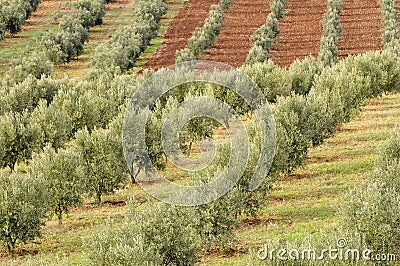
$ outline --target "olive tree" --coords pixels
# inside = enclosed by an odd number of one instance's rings
[[[49,208],[53,210],[58,219],[60,225],[62,222],[62,215],[68,213],[70,207],[74,207],[79,206],[82,202],[83,187],[82,176],[82,168],[80,164],[79,156],[71,149],[58,149],[57,151],[50,146],[46,146],[42,154],[37,153],[33,155],[33,159],[30,162],[28,170],[32,177],[46,180],[45,184],[49,193]]]
[[[340,19],[340,15],[342,10],[342,0],[329,0],[327,4],[327,10],[324,17],[323,22],[323,33],[321,38],[320,49],[318,56],[318,60],[322,62],[326,66],[332,65],[338,61],[339,52],[338,47],[339,42],[341,33]]]
[[[0,166],[4,167],[8,166],[12,170],[14,170],[16,163],[30,158],[33,151],[37,150],[41,146],[40,141],[40,127],[30,123],[29,113],[25,112],[21,113],[9,112],[0,117]]]
[[[23,81],[25,79],[30,75],[39,80],[42,76],[49,77],[52,73],[52,65],[50,61],[46,59],[45,54],[41,53],[33,53],[32,55],[23,57],[16,65],[8,70],[5,75],[5,78],[10,85],[16,84]]]
[[[41,226],[44,225],[44,220],[46,217],[48,195],[42,181],[37,179],[26,177],[18,173],[14,173],[9,176],[0,173],[0,244],[4,246],[12,254],[19,243],[25,243],[30,240],[32,240],[41,235]]]
[[[87,193],[96,197],[97,203],[101,203],[101,199],[103,195],[107,195],[112,193],[117,189],[121,187],[127,176],[126,167],[122,149],[122,145],[119,138],[111,134],[109,130],[101,129],[97,129],[90,133],[86,128],[77,132],[75,139],[76,151],[80,157],[83,173],[83,178]]]
[[[398,6],[394,0],[381,0],[381,6],[382,22],[383,28],[382,35],[382,39],[385,49],[391,49],[399,46],[400,35],[400,31],[398,25]]]

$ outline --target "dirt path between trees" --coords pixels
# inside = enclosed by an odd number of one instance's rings
[[[143,68],[151,68],[155,70],[175,64],[175,53],[186,46],[188,41],[196,27],[200,27],[204,24],[204,20],[208,17],[211,5],[219,3],[219,0],[189,0],[182,9],[168,28],[167,32],[164,37],[163,44],[144,65]]]
[[[327,0],[290,0],[286,8],[286,16],[280,20],[278,25],[282,32],[278,36],[276,45],[271,48],[270,53],[271,58],[274,63],[280,66],[287,67],[296,59],[302,59],[310,55],[317,57],[320,46],[320,41],[323,30],[322,20],[326,11]]]
[[[286,15],[279,23],[281,32],[277,39],[277,43],[270,51],[271,59],[279,66],[287,67],[296,59],[302,59],[310,55],[317,58],[320,46],[320,41],[323,30],[322,20],[326,11],[327,0],[290,0],[286,9]],[[211,48],[206,50],[202,59],[218,61],[236,67],[243,65],[251,46],[249,40],[254,31],[264,23],[269,12],[269,4],[271,0],[233,0],[231,6],[226,12],[222,31],[218,37],[215,45]],[[380,4],[378,0],[344,0],[341,18],[342,33],[339,45],[340,58],[375,50],[381,50],[383,46],[381,38],[382,25]],[[187,42],[195,28],[202,25],[208,14],[210,6],[220,1],[214,0],[205,0],[200,2],[195,0],[189,0],[182,11],[178,15],[169,27],[162,45],[143,67],[156,69],[174,64],[176,51],[186,46]]]
[[[263,25],[266,21],[267,16],[270,11],[269,5],[272,0],[255,0],[251,1],[247,0],[233,0],[230,8],[226,11],[223,29],[218,37],[215,45],[211,48],[205,51],[205,55],[201,59],[217,61],[236,67],[238,67],[244,64],[249,50],[251,46],[250,42],[250,38],[256,29]]]

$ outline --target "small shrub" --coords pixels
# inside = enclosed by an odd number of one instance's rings
[[[52,74],[52,65],[50,61],[46,58],[45,54],[41,53],[35,53],[28,57],[23,57],[20,63],[13,67],[8,70],[5,75],[5,80],[7,80],[7,84],[8,86],[16,84],[21,82],[26,79],[31,74],[34,78],[39,79],[43,76],[48,77]]]
[[[338,47],[339,42],[341,33],[340,20],[340,16],[342,9],[342,0],[329,0],[327,4],[327,10],[324,17],[323,22],[323,32],[320,45],[320,51],[318,56],[318,60],[322,62],[326,66],[332,65],[338,61],[339,52]]]
[[[16,163],[31,158],[32,152],[36,151],[42,144],[40,142],[40,128],[30,123],[29,113],[25,112],[21,113],[9,112],[1,116],[0,123],[0,147],[2,147],[0,151],[0,166],[3,168],[8,166],[12,170],[14,170]]]

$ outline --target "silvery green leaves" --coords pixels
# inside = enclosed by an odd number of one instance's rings
[[[163,0],[141,0],[135,8],[135,17],[133,22],[131,25],[119,27],[111,38],[96,48],[96,52],[93,58],[92,63],[95,69],[106,71],[116,68],[123,72],[134,66],[136,61],[148,45],[151,39],[157,36],[160,21],[163,14],[165,14],[167,7]]]
[[[212,5],[209,14],[208,18],[204,22],[203,27],[198,27],[193,33],[191,37],[188,41],[188,45],[184,48],[176,52],[176,63],[181,63],[186,61],[197,60],[201,57],[206,49],[211,47],[215,43],[216,39],[219,34],[221,30],[224,19],[224,8],[219,5]],[[225,6],[230,4],[228,3],[222,3]]]
[[[383,24],[382,39],[384,45],[384,49],[392,49],[396,50],[399,46],[400,32],[398,25],[398,6],[394,0],[381,0],[382,26]]]
[[[102,18],[105,14],[105,2],[102,0],[81,0],[73,4],[72,11],[61,18],[59,22],[59,28],[57,32],[51,31],[45,36],[42,39],[41,43],[43,48],[43,52],[47,55],[48,59],[57,64],[68,62],[82,53],[84,48],[84,42],[88,40],[89,36],[88,31],[89,27],[102,24]]]
[[[20,33],[21,27],[26,20],[30,15],[30,14],[36,10],[41,0],[18,0],[16,1],[2,1],[0,4],[0,40],[4,39],[5,32],[7,31],[13,34]]]
[[[323,20],[323,33],[321,38],[320,51],[318,57],[319,60],[324,63],[325,67],[331,65],[337,62],[339,54],[338,46],[341,34],[340,16],[342,9],[342,0],[329,0],[327,6],[327,10]]]
[[[170,109],[169,117],[163,121],[160,116],[156,117],[151,113],[161,104],[169,102],[162,97],[175,87],[189,83],[209,83],[225,87],[236,94],[250,108],[246,111],[254,112],[262,136],[260,157],[249,185],[250,190],[256,189],[267,175],[275,151],[275,126],[271,111],[263,94],[253,81],[237,70],[219,63],[202,61],[192,61],[192,62],[180,64],[158,72],[145,81],[139,89],[133,95],[125,116],[123,136],[124,153],[131,173],[142,188],[154,197],[165,202],[178,205],[191,206],[208,203],[228,193],[242,176],[246,168],[250,149],[250,142],[245,126],[239,117],[234,111],[235,101],[229,106],[229,97],[218,99],[199,94],[195,97],[186,98],[178,95],[176,96],[186,100],[181,103],[177,102]],[[181,186],[169,181],[157,172],[157,162],[162,157],[168,155],[168,159],[180,168],[190,171],[198,171],[208,164],[213,156],[215,147],[206,134],[216,125],[202,120],[197,123],[203,123],[200,132],[191,135],[192,140],[202,140],[201,150],[205,153],[196,161],[192,161],[181,153],[181,144],[177,135],[184,125],[199,118],[211,118],[227,129],[231,139],[231,156],[224,172],[209,182],[198,186]],[[154,119],[160,119],[156,123]]]
[[[269,53],[270,49],[275,43],[276,39],[280,32],[278,25],[278,21],[283,18],[285,14],[285,10],[288,0],[273,0],[270,5],[271,13],[267,16],[266,23],[261,26],[260,28],[255,31],[250,39],[252,46],[246,59],[246,64],[250,65],[254,64],[258,62],[267,62],[269,58]]]

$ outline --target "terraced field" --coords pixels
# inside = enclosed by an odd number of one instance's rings
[[[286,240],[301,239],[310,234],[316,234],[337,225],[341,221],[335,209],[343,199],[343,193],[350,188],[362,184],[374,166],[376,149],[389,137],[400,118],[400,93],[386,95],[367,101],[358,115],[350,122],[338,127],[336,134],[317,147],[311,148],[303,166],[290,175],[281,175],[275,180],[273,189],[267,201],[262,202],[260,214],[255,218],[242,216],[235,230],[238,240],[227,253],[212,250],[200,259],[197,265],[248,265],[250,258],[249,248],[257,250],[270,240]],[[120,189],[112,196],[105,196],[102,204],[97,204],[87,198],[82,206],[74,208],[63,219],[63,224],[58,224],[56,219],[47,221],[43,229],[43,236],[36,241],[21,245],[15,254],[10,254],[0,247],[0,265],[42,265],[53,264],[90,265],[90,261],[82,247],[83,239],[93,233],[94,227],[113,220],[117,229],[129,212],[126,204],[132,193],[140,204],[145,203],[147,194],[139,186],[130,184],[128,179],[125,187]],[[196,27],[202,26],[212,4],[217,4],[220,0],[166,0],[169,10],[162,20],[158,38],[153,39],[137,62],[137,67],[129,72],[140,72],[144,69],[160,69],[174,64],[176,51],[185,47],[189,38]],[[326,10],[326,0],[290,0],[286,10],[286,15],[279,23],[281,33],[270,53],[275,64],[287,68],[293,61],[310,55],[316,57],[319,51],[322,28],[321,21]],[[250,35],[266,21],[271,0],[234,0],[226,12],[223,28],[214,46],[206,50],[202,59],[217,61],[237,67],[243,66],[250,47]],[[381,10],[378,0],[344,0],[341,18],[342,34],[339,46],[340,58],[373,50],[382,50],[381,30]],[[8,36],[4,42],[0,42],[0,75],[21,57],[39,49],[39,39],[48,31],[56,28],[57,24],[54,18],[69,10],[68,0],[44,0],[23,27],[22,32],[14,36]],[[103,25],[91,28],[89,42],[85,44],[84,53],[69,63],[54,68],[56,78],[66,75],[78,79],[91,69],[90,62],[96,47],[110,37],[117,27],[130,24],[136,0],[119,0],[108,5]],[[179,172],[167,167],[166,171],[174,178],[179,177]],[[20,164],[18,168],[25,170],[26,164]]]
[[[326,10],[326,0],[290,0],[286,9],[286,15],[279,23],[281,32],[277,39],[277,43],[270,51],[271,58],[277,65],[287,67],[296,59],[301,59],[309,55],[316,57],[318,53],[322,31],[322,19]],[[139,68],[151,68],[155,70],[175,64],[175,52],[186,46],[188,39],[196,27],[202,26],[212,4],[217,4],[219,0],[208,0],[200,2],[193,0],[181,1],[171,0],[166,2],[170,9],[163,20],[159,38],[153,41],[148,49],[138,62]],[[215,45],[206,51],[202,59],[218,61],[238,67],[244,64],[250,45],[249,39],[255,30],[264,23],[269,12],[270,0],[258,0],[252,1],[234,0],[225,15],[225,19],[222,31],[218,37]],[[382,49],[381,32],[382,27],[379,1],[373,0],[359,0],[355,1],[345,0],[341,17],[342,35],[339,46],[340,58],[369,51]],[[0,72],[3,72],[22,56],[39,49],[39,40],[48,30],[56,28],[55,18],[68,10],[68,0],[44,0],[23,27],[22,32],[13,37],[7,36],[6,42],[0,42]],[[90,61],[92,54],[99,43],[109,38],[112,32],[120,25],[128,25],[132,18],[132,10],[135,0],[122,0],[107,5],[107,10],[103,25],[90,28],[90,40],[85,45],[84,53],[75,60],[55,68],[55,76],[62,76],[66,74],[73,77],[78,77],[90,69]]]

